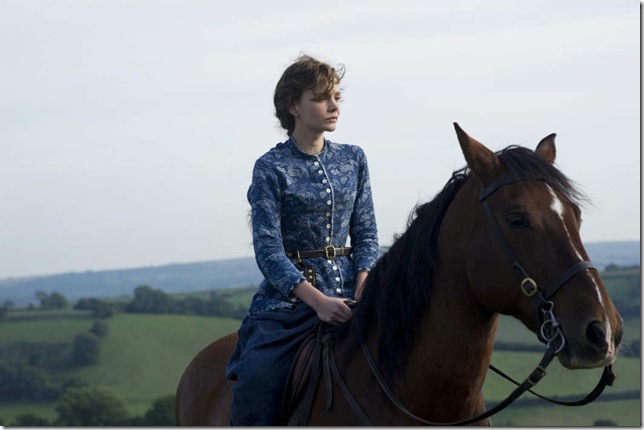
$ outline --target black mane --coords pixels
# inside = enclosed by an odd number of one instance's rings
[[[465,167],[454,172],[444,187],[431,201],[415,207],[410,216],[406,231],[396,239],[390,248],[376,263],[369,274],[362,297],[352,319],[336,333],[342,338],[352,332],[355,340],[349,353],[355,352],[361,339],[366,339],[371,330],[378,329],[379,348],[377,355],[381,368],[388,374],[393,375],[401,373],[418,332],[421,319],[429,307],[429,294],[435,268],[439,261],[437,242],[438,233],[444,214],[458,192],[471,175],[469,168]],[[577,204],[585,199],[573,183],[555,167],[534,154],[532,150],[516,146],[510,146],[496,153],[510,174],[522,179],[539,178],[573,202]]]

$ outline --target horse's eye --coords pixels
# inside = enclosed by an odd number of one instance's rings
[[[506,221],[508,225],[513,228],[526,228],[530,227],[530,223],[528,219],[524,214],[514,213],[507,216]]]

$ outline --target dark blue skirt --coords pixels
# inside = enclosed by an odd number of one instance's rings
[[[233,387],[233,399],[231,407],[231,420],[234,425],[244,426],[255,425],[279,425],[283,394],[289,371],[299,347],[303,341],[320,320],[314,310],[301,301],[294,309],[279,309],[248,316],[243,320],[238,332],[239,339],[235,350],[226,368],[226,378],[239,382]]]

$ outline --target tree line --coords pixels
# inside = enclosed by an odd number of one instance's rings
[[[175,298],[159,289],[155,289],[145,284],[134,289],[134,297],[130,300],[106,300],[93,297],[79,299],[72,306],[64,295],[56,291],[49,293],[42,291],[37,291],[35,295],[38,301],[37,307],[32,304],[26,309],[33,310],[61,310],[70,308],[78,310],[89,310],[94,318],[109,318],[116,312],[159,314],[183,314],[204,316],[223,317],[242,319],[246,316],[247,307],[240,305],[235,305],[226,300],[220,292],[210,290],[208,298],[189,296],[182,298]],[[0,308],[0,319],[2,319],[15,304],[8,300]]]

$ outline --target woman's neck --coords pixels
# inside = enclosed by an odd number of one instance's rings
[[[322,152],[324,148],[324,137],[323,133],[308,133],[304,131],[294,130],[291,136],[299,150],[305,153],[313,155],[318,154]]]

